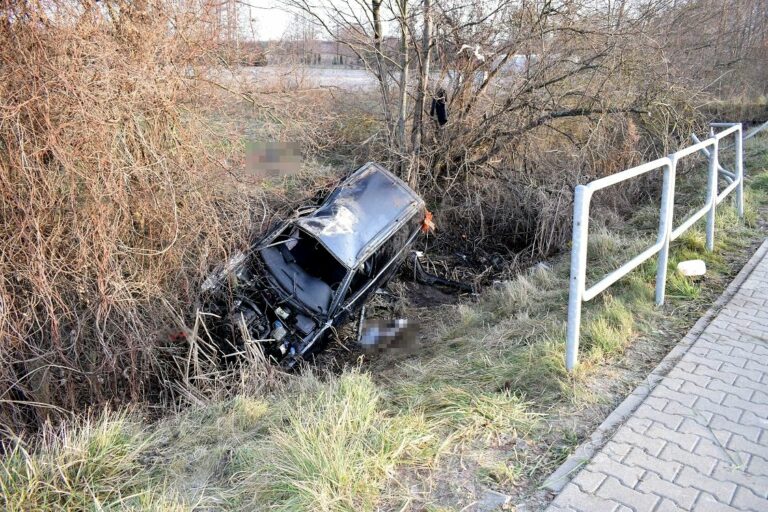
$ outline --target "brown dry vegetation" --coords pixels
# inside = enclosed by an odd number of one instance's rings
[[[183,328],[200,275],[250,234],[251,223],[264,215],[259,206],[228,182],[228,159],[234,158],[215,129],[194,112],[197,84],[184,78],[185,69],[201,57],[199,23],[188,24],[184,12],[162,2],[47,3],[21,2],[0,6],[0,194],[2,198],[0,278],[0,422],[6,427],[38,426],[59,408],[74,410],[108,401],[138,400],[159,393],[176,374],[173,357],[186,355],[184,341],[171,336]]]

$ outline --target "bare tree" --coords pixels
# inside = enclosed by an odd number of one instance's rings
[[[423,118],[429,78],[431,67],[432,33],[432,4],[431,0],[423,0],[423,28],[421,48],[418,65],[419,73],[418,75],[419,79],[415,104],[412,129],[412,137],[411,142],[414,156],[418,159],[421,152],[422,141],[424,134]],[[407,178],[410,185],[415,187],[417,174],[409,169]]]
[[[766,92],[767,3],[763,0],[448,0],[436,4],[429,0],[349,0],[333,1],[283,0],[284,4],[319,27],[321,36],[350,48],[377,79],[383,122],[381,136],[389,150],[389,160],[412,185],[448,186],[441,180],[467,172],[488,173],[487,165],[513,150],[527,134],[565,132],[563,124],[574,118],[589,125],[600,123],[605,116],[634,116],[642,125],[645,114],[662,108],[669,116],[688,107],[677,106],[677,99],[684,98],[689,102],[701,92],[725,96],[741,91],[759,95]],[[450,121],[438,138],[431,123],[425,123],[426,100],[435,88],[446,88]],[[573,135],[564,142],[580,150],[582,144]]]
[[[401,173],[405,172],[408,148],[407,147],[406,126],[408,114],[408,107],[407,102],[408,98],[409,70],[410,63],[409,54],[408,6],[407,0],[396,0],[397,12],[397,18],[400,34],[400,67],[397,128],[396,126],[397,145],[399,160],[397,164]]]

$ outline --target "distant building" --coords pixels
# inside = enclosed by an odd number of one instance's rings
[[[268,64],[282,64],[297,63],[312,66],[330,67],[334,66],[345,67],[362,67],[363,63],[357,54],[348,46],[340,42],[319,40],[311,40],[309,41],[282,41],[272,45],[267,56]]]

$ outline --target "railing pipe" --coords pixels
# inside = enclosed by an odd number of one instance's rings
[[[669,252],[674,212],[674,198],[675,192],[676,170],[678,159],[674,155],[670,158],[670,162],[665,169],[663,179],[660,218],[659,232],[659,236],[663,238],[663,244],[659,252],[657,267],[655,299],[655,303],[660,307],[664,302]]]
[[[589,224],[589,206],[592,193],[585,185],[580,185],[575,188],[574,203],[574,214],[569,291],[568,317],[566,339],[566,369],[571,372],[575,367],[577,360],[580,331],[581,312],[586,278],[587,248]]]
[[[720,165],[718,163],[718,168],[719,172],[725,179],[728,183],[732,183],[736,178],[736,174],[729,171],[725,169]],[[705,157],[710,158],[710,151],[706,148],[701,148],[700,151]],[[691,137],[695,144],[701,142],[695,134],[691,134]]]
[[[710,131],[710,139],[714,138],[713,147],[710,153],[709,164],[708,181],[707,202],[709,206],[707,214],[706,239],[706,246],[708,251],[714,251],[715,220],[717,197],[717,184],[718,154],[718,139],[714,137],[714,130]]]
[[[738,217],[743,220],[744,214],[744,196],[743,191],[744,177],[743,154],[743,143],[744,139],[741,126],[739,128],[739,132],[736,137],[735,147],[736,151],[736,177],[735,181],[737,182],[736,195],[736,201]],[[762,126],[768,125],[767,123]]]
[[[768,122],[766,122],[752,129],[745,135],[744,135],[743,139],[746,140],[753,137],[758,133],[764,129],[768,128]]]
[[[603,278],[591,287],[583,292],[582,300],[586,302],[598,295],[613,284],[647,260],[658,253],[663,244],[663,240],[646,249],[640,254],[636,256],[626,263]]]

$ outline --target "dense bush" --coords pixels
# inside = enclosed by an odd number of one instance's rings
[[[161,2],[105,2],[4,3],[0,10],[0,301],[0,423],[6,427],[37,426],[61,407],[70,410],[107,401],[136,400],[159,391],[159,385],[175,372],[172,355],[187,353],[177,333],[192,301],[200,275],[247,235],[251,216],[244,196],[227,182],[227,151],[231,151],[193,112],[197,83],[188,79],[191,62],[199,62],[204,38],[185,24],[185,13]]]

